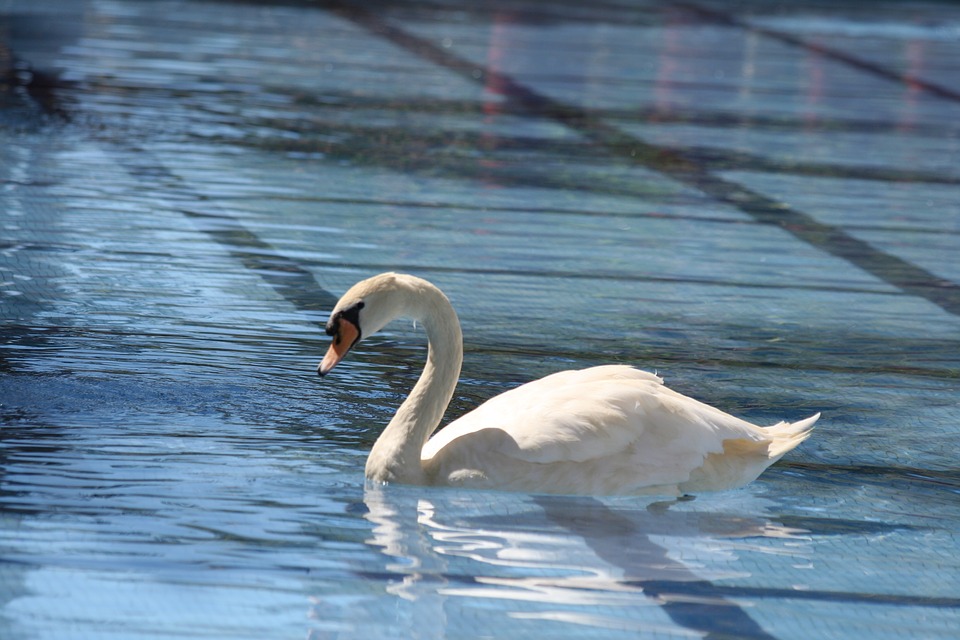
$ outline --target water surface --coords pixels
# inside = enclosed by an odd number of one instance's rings
[[[891,5],[746,6],[734,15],[724,3],[608,3],[593,9],[560,3],[402,4],[87,1],[71,3],[0,1],[0,204],[0,634],[5,638],[356,638],[538,637],[951,638],[960,624],[957,467],[960,276],[957,154],[960,150],[957,11],[947,5]],[[464,323],[466,362],[448,419],[502,390],[561,369],[618,361],[657,371],[682,392],[761,424],[824,412],[814,436],[746,489],[685,499],[562,497],[405,487],[364,487],[365,454],[416,378],[425,352],[424,332],[402,322],[365,342],[323,382],[313,374],[327,341],[320,328],[338,295],[362,278],[390,268],[428,277],[448,293]]]

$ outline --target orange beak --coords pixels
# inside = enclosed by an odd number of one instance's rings
[[[360,337],[360,332],[356,325],[344,318],[341,318],[338,325],[338,330],[324,358],[318,367],[318,374],[323,377],[338,364],[346,355]]]

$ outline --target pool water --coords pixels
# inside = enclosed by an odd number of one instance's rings
[[[960,620],[960,190],[960,8],[947,4],[757,4],[638,2],[299,2],[76,0],[0,0],[0,555],[0,638],[265,638],[956,638]],[[466,363],[448,420],[500,391],[558,370],[618,361],[657,371],[675,389],[760,424],[824,413],[813,436],[745,489],[683,498],[570,497],[363,484],[365,455],[418,375],[426,352],[423,330],[399,321],[362,345],[325,380],[314,375],[329,340],[320,329],[337,297],[356,281],[386,269],[427,276],[449,295],[464,325]]]

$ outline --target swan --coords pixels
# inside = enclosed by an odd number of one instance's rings
[[[820,414],[792,423],[782,422],[764,429],[667,388],[659,376],[624,365],[606,365],[555,373],[498,395],[443,428],[432,438],[452,397],[461,370],[463,350],[459,319],[447,297],[429,281],[406,274],[384,273],[357,283],[342,296],[330,314],[325,331],[334,339],[317,369],[320,376],[326,376],[362,338],[375,333],[397,317],[408,317],[424,326],[428,340],[427,362],[418,381],[371,449],[364,472],[370,482],[467,487],[529,492],[589,495],[642,494],[676,495],[739,487],[755,479],[768,467],[807,438]]]

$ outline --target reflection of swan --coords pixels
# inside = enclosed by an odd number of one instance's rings
[[[423,279],[388,272],[358,283],[339,300],[326,327],[333,341],[317,372],[327,374],[363,336],[375,333],[396,317],[408,316],[424,324],[429,340],[428,360],[420,379],[373,447],[366,464],[366,476],[373,481],[465,486],[569,494],[671,493],[732,488],[752,481],[767,467],[808,437],[819,414],[800,422],[758,427],[664,387],[659,377],[627,366],[612,365],[557,373],[499,395],[454,422],[429,441],[452,396],[462,364],[462,338],[457,316],[443,292]]]
[[[399,583],[394,582],[387,587],[387,592],[408,600],[416,600],[419,582],[423,573],[437,572],[437,568],[430,566],[431,555],[425,552],[431,545],[423,539],[425,535],[418,525],[420,511],[425,508],[423,499],[411,504],[408,498],[406,505],[397,500],[387,500],[385,495],[376,488],[372,488],[365,493],[364,499],[368,509],[365,518],[374,524],[373,537],[366,542],[380,548],[383,554],[396,560],[385,568],[394,575],[402,576]]]
[[[738,497],[734,513],[698,508],[697,502],[622,502],[617,506],[593,498],[541,496],[480,492],[465,494],[368,485],[364,498],[375,535],[368,542],[389,558],[386,591],[403,599],[395,604],[399,613],[415,607],[414,621],[429,617],[438,638],[476,622],[476,611],[501,612],[508,619],[490,620],[488,631],[509,624],[513,636],[523,637],[542,627],[524,627],[524,620],[557,622],[648,633],[660,629],[666,637],[722,634],[734,628],[754,638],[768,638],[738,603],[726,596],[723,585],[750,579],[749,567],[775,572],[781,560],[790,563],[807,558],[802,531],[785,527],[752,511],[765,509],[762,503],[743,504],[751,496]],[[758,560],[759,553],[770,559],[773,569]],[[751,553],[751,562],[741,562],[740,553]],[[491,607],[491,599],[505,603]]]

